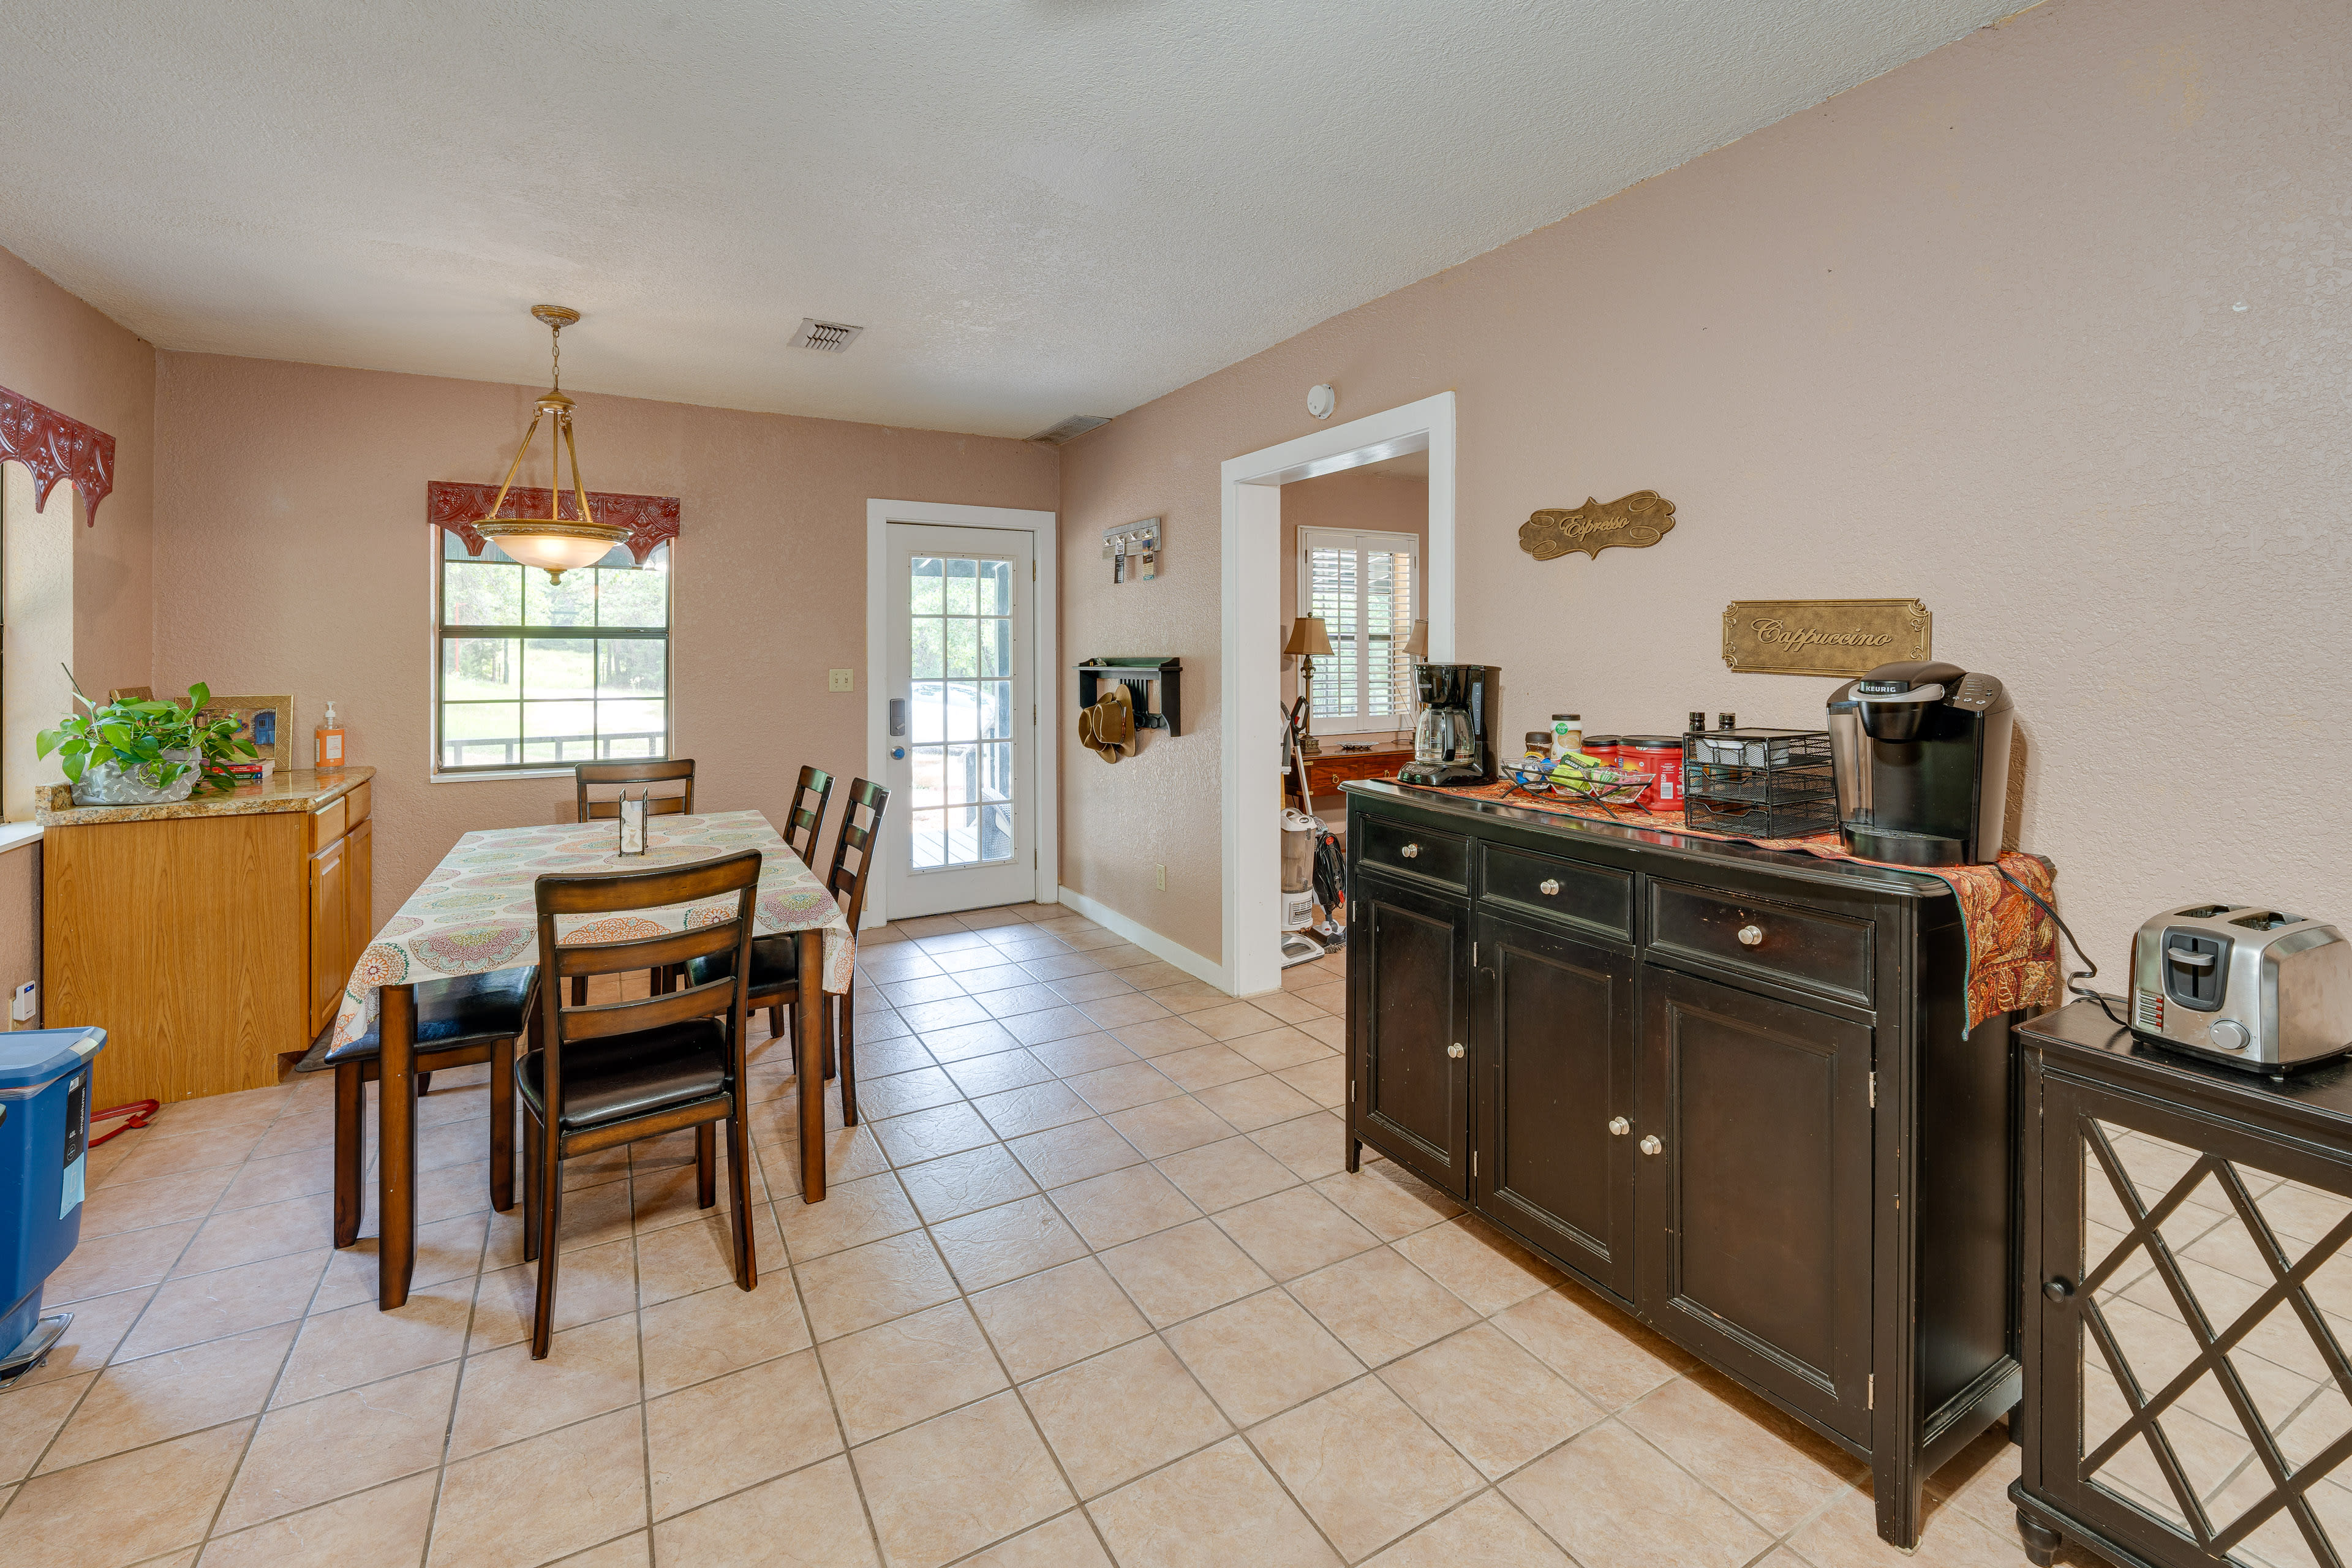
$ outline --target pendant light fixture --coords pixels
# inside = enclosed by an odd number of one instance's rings
[[[542,568],[558,583],[566,570],[592,565],[630,537],[627,529],[593,521],[580,474],[572,426],[573,401],[560,391],[560,331],[582,319],[577,310],[541,303],[530,313],[551,329],[551,387],[537,400],[537,412],[487,516],[476,522],[477,531],[521,564]],[[548,517],[508,518],[498,516],[541,425],[551,416]],[[562,463],[569,457],[574,514],[563,517]]]

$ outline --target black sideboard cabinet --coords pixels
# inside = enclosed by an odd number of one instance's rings
[[[1419,1174],[1573,1277],[1872,1465],[1879,1534],[1906,1550],[1916,1542],[1924,1480],[2021,1396],[2013,1057],[2005,1016],[1963,1035],[1966,948],[1957,901],[1940,879],[1413,792],[1390,784],[1349,783],[1349,1116],[1350,1168],[1366,1143]]]
[[[2067,1541],[2136,1568],[2235,1563],[2340,1568],[2352,1546],[2352,1068],[2343,1058],[2277,1078],[2254,1075],[2140,1043],[2091,1003],[2074,1003],[2021,1027],[2029,1292],[2023,1351],[2029,1375],[2020,1479],[2011,1490],[2030,1560],[2046,1565]]]

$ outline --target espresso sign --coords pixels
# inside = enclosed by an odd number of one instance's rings
[[[1883,600],[1775,601],[1737,602],[1727,605],[1723,616],[1723,657],[1727,667],[1738,672],[1858,677],[1883,664],[1931,658],[1931,615],[1922,602],[1915,599]]]
[[[1580,552],[1596,558],[1601,550],[1613,546],[1645,547],[1655,543],[1675,526],[1674,505],[1654,490],[1642,490],[1602,504],[1590,497],[1580,508],[1541,510],[1533,513],[1519,531],[1519,546],[1537,560],[1549,560]]]

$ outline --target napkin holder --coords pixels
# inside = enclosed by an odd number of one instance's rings
[[[619,836],[618,853],[623,856],[643,856],[647,850],[646,823],[649,812],[649,786],[633,800],[624,790],[615,805]]]

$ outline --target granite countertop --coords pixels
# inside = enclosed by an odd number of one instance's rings
[[[45,826],[90,825],[221,816],[235,816],[313,811],[374,777],[373,767],[356,766],[332,770],[299,769],[275,773],[268,783],[161,805],[75,807],[72,804],[69,784],[43,785],[37,790],[36,820]]]

